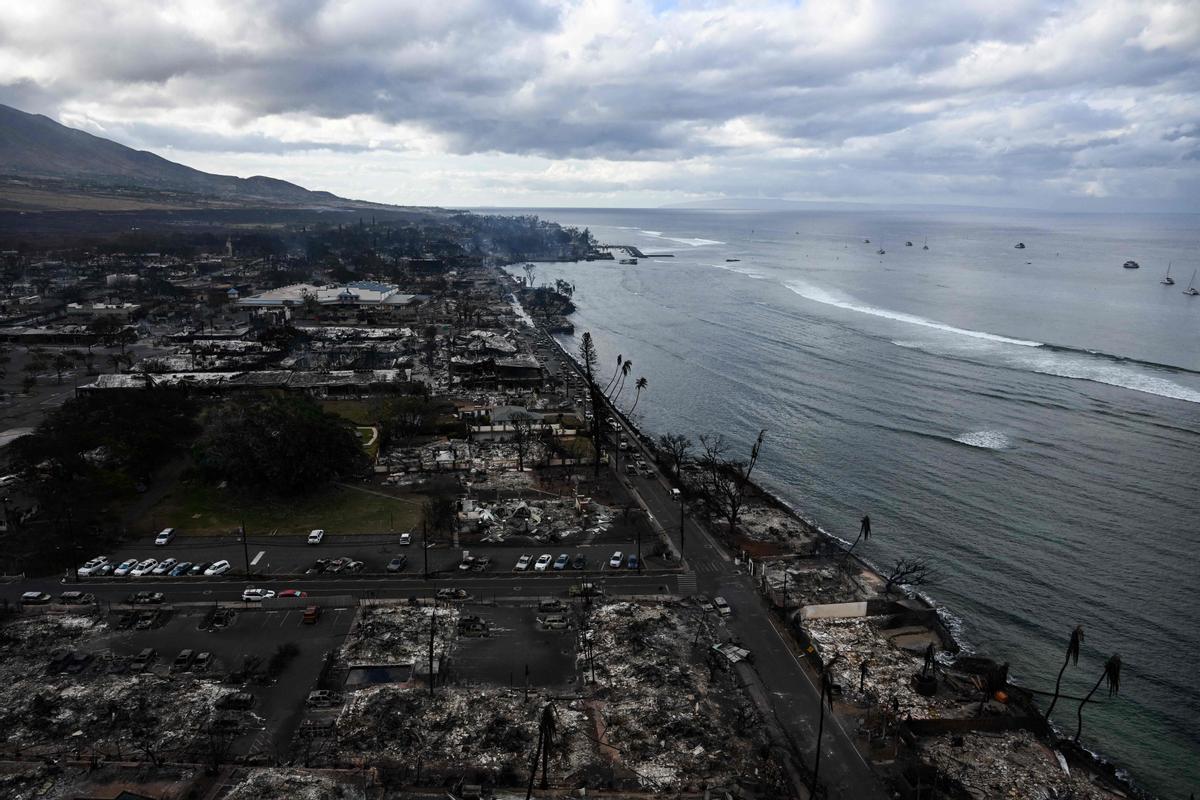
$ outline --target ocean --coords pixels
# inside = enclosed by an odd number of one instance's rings
[[[767,431],[756,478],[825,530],[851,540],[863,513],[871,514],[874,536],[857,551],[880,566],[903,556],[923,556],[934,562],[938,581],[924,589],[954,622],[964,646],[1010,662],[1017,682],[1051,691],[1071,630],[1082,623],[1086,635],[1080,664],[1066,670],[1064,692],[1085,695],[1114,651],[1124,659],[1120,696],[1110,699],[1102,689],[1085,713],[1083,743],[1129,770],[1140,785],[1166,799],[1200,790],[1200,637],[1192,605],[1200,590],[1200,298],[1182,294],[1200,261],[1200,217],[1193,215],[1085,215],[989,210],[836,211],[508,210],[590,229],[602,243],[635,245],[647,253],[673,253],[624,266],[614,262],[537,264],[538,282],[562,278],[576,285],[576,337],[591,331],[606,375],[621,354],[635,365],[620,403],[631,405],[633,377],[648,379],[635,415],[649,434],[722,432],[746,453],[760,427]],[[1076,703],[1059,700],[1054,722],[1073,734]],[[1176,286],[1160,284],[1170,262]]]

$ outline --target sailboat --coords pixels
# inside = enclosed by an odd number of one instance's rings
[[[927,235],[924,239],[922,250],[929,250],[929,248],[927,244]]]
[[[1187,289],[1182,292],[1186,295],[1193,296],[1200,296],[1200,291],[1194,285],[1197,272],[1198,271],[1194,270],[1192,278]]]
[[[1160,282],[1161,284],[1166,285],[1174,285],[1175,281],[1170,275],[1171,266],[1171,262],[1169,262],[1168,269],[1164,277]]]

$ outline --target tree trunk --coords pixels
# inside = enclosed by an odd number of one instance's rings
[[[1084,706],[1090,699],[1094,693],[1100,686],[1106,676],[1102,673],[1093,688],[1080,703],[1077,713],[1078,724],[1077,731],[1074,737],[1074,742],[1078,743],[1081,734],[1083,718],[1082,714]]]
[[[1048,722],[1056,704],[1059,696],[1061,681],[1070,660],[1070,654],[1069,652],[1061,668],[1057,678],[1054,693],[1051,704],[1045,713],[1044,719]]]

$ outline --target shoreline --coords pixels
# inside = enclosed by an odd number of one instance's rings
[[[1039,739],[1043,739],[1055,749],[1078,758],[1082,756],[1092,771],[1109,779],[1130,796],[1144,800],[1155,800],[1156,796],[1140,786],[1129,770],[1096,751],[1057,735],[1058,730],[1051,722],[1045,722],[1045,726],[1052,733],[1035,732]],[[813,533],[823,546],[831,546],[845,552],[849,543],[838,536],[827,531],[815,519],[810,519],[794,505],[752,478],[748,483],[752,496],[788,515]],[[953,647],[954,655],[988,657],[973,646],[963,646],[962,629],[967,620],[951,611],[925,592],[915,591],[911,594],[930,607],[935,613],[948,641]],[[618,416],[652,452],[659,453],[654,439],[636,422],[605,398],[606,405],[610,412]],[[573,333],[556,333],[535,325],[533,329],[547,336],[569,360],[577,371],[582,371],[575,355],[557,336],[573,336]],[[849,557],[862,569],[879,577],[879,568],[856,553],[850,553]],[[1010,681],[1014,687],[1024,688],[1015,674]],[[497,267],[504,278],[516,281],[501,267]],[[1032,703],[1035,710],[1044,713],[1034,698]],[[520,304],[520,296],[514,295],[516,302]],[[727,550],[727,544],[717,539]]]

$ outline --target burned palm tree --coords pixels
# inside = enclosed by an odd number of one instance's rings
[[[1045,719],[1049,721],[1059,696],[1062,678],[1069,663],[1073,663],[1077,666],[1081,647],[1084,637],[1083,625],[1077,625],[1071,635],[1066,652],[1066,656],[1057,678],[1054,693],[1051,704],[1045,714]]]
[[[631,359],[627,359],[622,365],[620,371],[620,378],[617,384],[615,393],[611,399],[614,404],[622,392],[626,379],[632,368],[632,363]]]
[[[1078,725],[1074,740],[1078,744],[1082,729],[1083,708],[1103,682],[1107,682],[1110,697],[1117,695],[1119,691],[1121,664],[1121,658],[1118,654],[1114,654],[1105,662],[1104,671],[1092,689],[1079,704],[1078,711]]]
[[[843,563],[847,560],[861,539],[864,541],[869,540],[871,533],[871,524],[869,515],[864,515],[860,522],[860,529],[858,535],[843,557]]]
[[[544,791],[548,786],[548,780],[547,771],[549,755],[557,729],[557,719],[553,703],[548,703],[543,709],[539,720],[538,731],[538,740],[532,755],[530,776],[527,786],[526,800],[530,800],[537,773],[539,757],[542,765],[542,780],[541,787]]]

